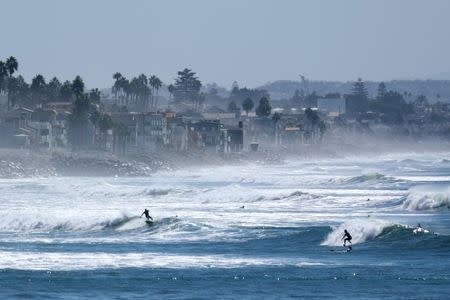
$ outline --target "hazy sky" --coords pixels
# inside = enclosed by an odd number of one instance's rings
[[[57,76],[63,79],[71,79],[79,73],[89,87],[109,87],[112,83],[112,73],[120,70],[126,77],[141,73],[158,75],[164,82],[172,82],[177,71],[185,67],[193,68],[203,82],[215,82],[228,88],[235,79],[242,85],[253,87],[278,79],[298,80],[300,72],[311,79],[336,80],[352,80],[358,77],[375,80],[385,80],[401,78],[421,78],[440,75],[450,77],[450,1],[446,0],[328,0],[163,0],[159,1],[67,0],[0,0],[0,60],[12,55],[19,59],[20,72],[28,80],[37,73],[41,73],[47,78]]]

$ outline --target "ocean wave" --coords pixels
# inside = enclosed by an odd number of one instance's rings
[[[306,192],[299,191],[295,191],[286,195],[276,196],[270,198],[269,200],[274,200],[274,201],[278,200],[293,199],[297,199],[301,198],[303,199],[307,198],[308,199],[314,198],[319,198],[319,196],[311,194]]]
[[[179,192],[175,189],[151,189],[145,188],[143,189],[135,189],[127,191],[120,190],[114,191],[110,191],[106,192],[102,189],[103,190],[89,190],[81,192],[81,196],[94,197],[98,196],[111,197],[117,196],[124,197],[148,196],[155,196],[153,197],[161,196],[165,196],[170,194],[174,192]]]
[[[325,265],[321,262],[299,258],[275,258],[243,257],[237,257],[234,255],[185,255],[161,253],[109,253],[105,252],[99,253],[91,253],[87,252],[81,253],[59,252],[32,252],[0,251],[0,270],[8,269],[25,270],[40,270],[59,271],[82,270],[109,269],[132,268],[168,268],[172,269],[195,268],[236,268],[256,266],[289,266],[300,267]]]
[[[342,238],[345,228],[351,234],[352,238],[352,243],[355,244],[363,243],[369,240],[371,240],[382,234],[386,227],[392,226],[392,223],[382,220],[373,219],[369,220],[363,219],[354,219],[356,220],[348,221],[343,223],[338,226],[333,227],[332,230],[321,244],[327,246],[341,246],[343,243]]]
[[[273,196],[268,196],[262,195],[258,196],[253,200],[249,202],[257,202],[269,200],[270,201],[291,200],[303,200],[316,199],[321,197],[307,192],[298,191],[294,191],[294,192]]]
[[[359,219],[346,222],[332,228],[332,230],[321,244],[325,246],[342,246],[343,243],[342,238],[344,230],[347,229],[352,236],[352,245],[359,244],[371,241],[381,241],[391,247],[413,247],[417,249],[429,248],[436,249],[450,246],[450,236],[439,235],[425,228],[412,227],[405,225],[392,223],[382,220],[363,220]]]
[[[450,187],[445,187],[433,186],[422,186],[411,189],[408,195],[403,203],[403,208],[407,210],[418,211],[446,209],[450,209]]]
[[[349,178],[344,180],[344,183],[361,183],[377,181],[383,181],[394,182],[399,181],[392,177],[391,177],[378,173],[369,173],[371,174],[366,174]]]
[[[148,227],[144,220],[136,216],[123,215],[121,216],[98,221],[97,219],[85,218],[81,220],[63,220],[59,219],[52,222],[50,217],[47,221],[37,219],[27,218],[26,219],[20,218],[13,219],[1,218],[0,221],[0,231],[7,232],[29,231],[46,232],[52,231],[71,232],[86,232],[111,231],[130,231],[140,229],[147,229],[151,228],[160,230],[169,229],[182,226],[178,223],[182,222],[178,218],[172,217],[156,219],[152,227]]]

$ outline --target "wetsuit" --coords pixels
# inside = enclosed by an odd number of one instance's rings
[[[347,232],[349,231],[345,231],[343,238],[344,242],[344,246],[346,246],[346,244],[347,240],[350,244],[352,244],[351,239],[352,241],[352,236]]]
[[[153,220],[151,216],[150,217],[149,212],[146,208],[143,213],[142,212],[141,216],[144,215],[145,215],[146,219],[149,220],[149,219]]]

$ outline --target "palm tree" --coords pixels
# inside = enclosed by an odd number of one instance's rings
[[[155,109],[156,110],[157,110],[158,104],[158,92],[159,90],[162,86],[162,82],[159,78],[154,75],[152,75],[149,80],[149,83],[153,90],[154,91],[156,91],[156,95],[154,103]],[[153,105],[153,100],[152,103]]]
[[[6,69],[6,76],[8,77],[8,81],[11,81],[11,79],[13,75],[18,69],[18,63],[16,58],[12,56],[8,58],[4,64],[3,69],[1,72],[5,72]],[[10,108],[10,97],[9,88],[7,88],[7,105],[8,111]],[[4,81],[3,80],[4,91],[6,86],[6,85]]]
[[[40,74],[37,74],[32,80],[31,87],[30,87],[32,99],[33,104],[36,105],[42,103],[44,100],[44,96],[46,88],[46,82],[44,77]]]
[[[0,61],[0,93],[3,93],[1,92],[6,91],[6,80],[8,73],[6,66],[6,64],[2,61]]]
[[[167,87],[169,94],[169,110],[170,108],[170,102],[172,101],[174,90],[175,92],[175,86],[172,84],[171,84]]]
[[[8,72],[10,77],[11,76],[12,76],[14,72],[18,70],[18,63],[16,58],[12,56],[7,59],[5,64]]]
[[[115,97],[115,98],[117,102],[117,96],[121,89],[120,83],[122,78],[123,78],[122,74],[118,72],[117,72],[113,74],[113,79],[115,80],[114,84],[112,88],[112,91]],[[117,106],[117,103],[116,104]]]
[[[146,75],[144,74],[140,74],[137,79],[137,92],[139,100],[139,104],[140,104],[142,110],[144,110],[146,105],[144,104],[147,102],[150,92],[151,92],[148,86],[148,80]]]
[[[121,90],[124,95],[126,102],[126,106],[128,106],[128,102],[129,98],[132,93],[132,91],[130,85],[130,81],[127,79],[123,77],[122,77],[120,81],[120,86]]]

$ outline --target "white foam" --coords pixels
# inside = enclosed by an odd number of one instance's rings
[[[239,257],[228,255],[182,255],[158,253],[93,253],[45,252],[18,252],[0,251],[0,269],[39,270],[59,271],[66,270],[90,270],[108,268],[116,269],[121,268],[235,268],[253,266],[283,266],[287,265],[300,267],[305,266],[314,266],[323,265],[323,263],[300,258],[293,259],[246,257]]]
[[[403,208],[408,210],[417,211],[439,209],[450,209],[450,187],[447,186],[445,187],[433,185],[424,185],[426,186],[421,186],[411,189],[406,199],[403,204]]]
[[[25,234],[27,242],[44,241],[63,243],[81,242],[92,243],[125,243],[131,241],[150,241],[155,243],[197,241],[219,241],[223,242],[259,238],[249,227],[296,227],[316,225],[320,226],[339,223],[366,215],[392,214],[403,213],[398,203],[408,192],[400,188],[397,181],[374,179],[365,184],[345,185],[345,180],[358,177],[365,172],[378,172],[391,178],[392,164],[409,164],[395,161],[391,164],[385,159],[406,159],[406,155],[393,158],[384,157],[349,159],[307,160],[290,160],[286,164],[260,166],[256,165],[213,167],[159,173],[149,178],[43,178],[0,180],[0,233],[3,240],[22,241]],[[122,218],[140,215],[144,208],[149,208],[152,216],[159,220],[177,215],[181,221],[171,225],[160,226],[156,229],[150,229],[140,220],[133,220],[117,226],[109,226]],[[421,154],[420,160],[414,163],[430,168],[436,157],[432,155],[432,161]],[[370,228],[363,228],[362,236],[369,236]]]
[[[331,246],[338,246],[343,245],[342,237],[346,228],[352,237],[352,243],[355,244],[363,243],[369,240],[373,239],[382,233],[383,229],[393,224],[383,220],[372,219],[366,218],[368,219],[356,219],[349,221],[343,223],[338,226],[333,227],[332,231],[322,243],[322,245]]]

